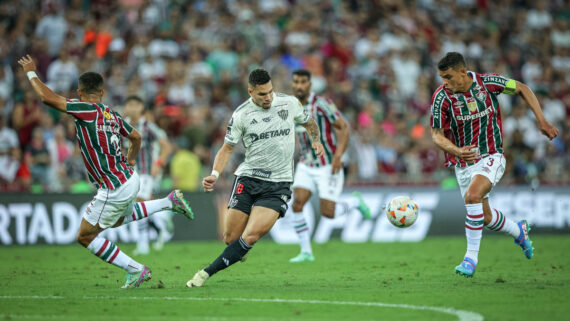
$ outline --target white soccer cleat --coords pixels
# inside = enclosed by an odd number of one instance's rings
[[[209,274],[204,270],[200,270],[194,275],[192,279],[187,282],[186,285],[188,287],[201,287],[209,277]]]

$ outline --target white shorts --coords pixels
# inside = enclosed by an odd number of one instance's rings
[[[83,217],[86,221],[95,226],[98,224],[101,228],[105,229],[113,226],[118,220],[121,217],[132,214],[133,208],[135,203],[136,197],[140,187],[139,176],[135,171],[132,176],[128,179],[126,183],[114,190],[104,188],[98,189],[97,193],[92,201],[87,207]]]
[[[342,192],[344,181],[344,172],[341,170],[335,174],[332,174],[332,165],[328,165],[320,167],[310,167],[302,163],[298,163],[296,169],[293,185],[293,189],[298,188],[302,188],[311,191],[312,194],[318,193],[320,199],[324,199],[336,202],[338,199]]]
[[[496,153],[485,157],[475,164],[467,167],[455,167],[456,178],[463,198],[474,176],[479,175],[485,176],[491,183],[493,187],[499,182],[503,175],[505,170],[506,162],[504,155],[499,153]],[[488,192],[483,198],[489,198],[489,193]]]
[[[138,177],[140,177],[140,188],[137,197],[145,201],[150,199],[151,198],[154,186],[154,178],[150,175],[146,174],[142,174]]]

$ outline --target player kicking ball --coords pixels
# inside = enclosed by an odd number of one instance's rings
[[[98,189],[97,193],[86,209],[80,224],[77,241],[95,255],[106,262],[122,268],[127,272],[125,285],[121,288],[135,288],[152,277],[151,270],[122,252],[114,243],[98,235],[107,228],[116,227],[136,221],[165,210],[177,212],[191,218],[192,212],[181,192],[177,190],[172,192],[165,198],[144,202],[136,203],[135,199],[140,188],[139,177],[134,168],[141,141],[141,135],[117,113],[108,106],[101,103],[104,92],[104,83],[101,75],[94,72],[85,72],[79,78],[77,93],[82,99],[78,102],[72,102],[56,94],[40,81],[36,73],[36,65],[28,54],[18,61],[26,73],[35,92],[46,105],[69,114],[75,118],[76,134],[89,179]],[[130,143],[126,158],[121,153],[121,136],[126,137]]]
[[[323,152],[318,125],[304,109],[296,97],[273,92],[271,77],[264,69],[257,69],[250,72],[248,92],[251,98],[236,108],[228,124],[224,144],[215,157],[212,174],[204,178],[202,184],[206,192],[212,192],[219,175],[228,164],[235,145],[242,141],[246,149],[245,160],[239,166],[235,173],[236,177],[230,198],[224,224],[224,240],[228,247],[206,268],[197,272],[186,284],[189,287],[201,287],[207,279],[216,273],[243,259],[256,242],[270,230],[278,219],[286,213],[291,193],[290,187],[293,180],[293,157],[295,145],[295,124],[301,124],[306,128],[317,156],[322,156]]]
[[[289,260],[293,263],[314,261],[310,240],[311,232],[304,216],[303,209],[312,194],[318,192],[320,200],[320,211],[323,216],[331,219],[337,216],[344,215],[356,208],[366,220],[371,218],[370,210],[359,193],[355,192],[352,198],[342,202],[337,202],[342,192],[344,181],[344,175],[341,158],[345,151],[349,140],[349,126],[340,113],[333,102],[326,98],[311,92],[311,73],[304,69],[294,70],[292,77],[292,87],[294,94],[303,105],[304,109],[313,117],[319,125],[321,141],[325,152],[322,156],[317,156],[311,147],[310,139],[305,129],[301,126],[296,126],[297,137],[301,147],[301,156],[296,168],[293,186],[293,200],[291,222],[299,238],[301,250],[300,254]]]
[[[519,94],[529,106],[536,117],[538,127],[544,135],[551,140],[558,135],[558,130],[546,121],[534,92],[523,83],[494,74],[481,74],[467,70],[463,56],[455,52],[450,52],[438,62],[438,72],[444,82],[435,92],[432,98],[431,115],[432,137],[435,144],[446,153],[446,166],[454,167],[467,212],[465,227],[467,242],[467,250],[463,260],[455,269],[456,273],[471,278],[476,270],[483,226],[494,231],[504,231],[513,237],[515,243],[521,247],[526,258],[531,259],[533,255],[533,248],[529,236],[530,227],[526,219],[516,223],[505,216],[497,209],[492,209],[489,204],[489,194],[493,186],[498,183],[504,172],[506,163],[502,145],[503,141],[500,112],[497,96],[502,93],[511,95]]]

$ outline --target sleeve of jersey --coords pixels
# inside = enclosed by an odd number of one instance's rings
[[[115,112],[115,114],[117,117],[119,124],[120,128],[119,129],[120,134],[125,137],[129,136],[132,131],[133,131],[133,127],[127,122],[125,121],[119,113]]]
[[[482,75],[481,77],[483,82],[488,91],[498,94],[502,93],[511,95],[515,94],[516,90],[516,81],[513,79],[506,78],[502,76],[494,74],[489,75]]]
[[[310,121],[311,117],[311,116],[303,107],[300,101],[296,98],[295,97],[292,103],[293,107],[292,108],[293,116],[296,123],[301,125],[305,124]]]
[[[449,120],[447,116],[448,115],[449,103],[445,96],[445,91],[441,90],[436,92],[432,98],[431,111],[431,127],[437,129],[449,129]]]
[[[80,120],[86,121],[90,121],[94,120],[96,116],[97,110],[92,104],[88,103],[70,100],[68,98],[66,105],[66,112],[76,118]]]
[[[233,146],[237,145],[242,137],[243,132],[243,128],[239,120],[240,119],[234,112],[234,114],[228,123],[226,133],[224,140],[224,142],[228,144]]]

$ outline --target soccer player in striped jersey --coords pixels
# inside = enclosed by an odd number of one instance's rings
[[[435,92],[432,98],[431,115],[432,137],[435,144],[445,152],[446,161],[445,165],[454,168],[467,211],[465,228],[467,241],[467,250],[463,260],[455,269],[456,273],[468,277],[473,277],[477,264],[483,226],[494,231],[503,231],[511,235],[517,245],[521,247],[525,256],[529,259],[533,257],[533,247],[528,235],[530,227],[527,221],[523,220],[516,223],[503,215],[500,210],[491,208],[488,199],[492,187],[498,183],[504,172],[506,163],[503,153],[501,116],[497,98],[498,94],[520,95],[535,114],[538,127],[544,135],[551,140],[558,135],[558,130],[546,121],[538,101],[531,89],[521,82],[494,74],[481,74],[466,70],[466,64],[462,55],[455,52],[450,52],[438,62],[438,72],[444,82]]]
[[[98,189],[96,196],[87,207],[80,224],[77,241],[91,252],[103,260],[121,268],[127,272],[124,288],[135,288],[152,277],[150,269],[134,260],[123,252],[113,243],[98,235],[105,229],[118,226],[141,219],[163,210],[171,210],[191,218],[190,208],[179,191],[174,191],[166,198],[144,202],[136,203],[135,199],[140,187],[139,177],[134,168],[141,141],[141,135],[134,129],[116,112],[100,102],[104,93],[102,76],[94,72],[85,72],[79,77],[78,94],[82,101],[74,102],[54,93],[37,77],[35,64],[29,54],[17,61],[27,74],[34,91],[46,105],[69,114],[75,118],[76,134],[89,179]],[[126,157],[121,153],[121,135],[130,141],[130,147]]]
[[[155,124],[144,117],[145,108],[144,103],[140,97],[136,96],[130,96],[126,99],[125,106],[125,115],[128,121],[141,134],[141,147],[136,159],[136,170],[140,178],[140,187],[136,201],[140,202],[153,199],[152,192],[155,185],[155,179],[161,175],[163,167],[167,162],[172,149],[167,139],[166,133]],[[146,255],[150,252],[149,243],[149,221],[159,230],[159,235],[154,249],[161,249],[165,238],[168,233],[172,231],[172,212],[162,211],[146,219],[138,221],[137,225],[139,234],[137,240],[137,245],[133,255]]]
[[[320,210],[322,215],[327,218],[333,218],[337,215],[343,215],[356,208],[360,211],[364,218],[370,219],[370,211],[359,193],[355,192],[353,198],[340,202],[338,200],[342,192],[344,181],[343,163],[341,159],[346,149],[349,139],[349,126],[331,100],[311,92],[311,73],[303,68],[292,72],[292,87],[295,95],[303,105],[304,109],[315,119],[320,129],[320,138],[325,151],[324,156],[317,156],[311,146],[311,140],[303,126],[296,126],[297,137],[301,147],[300,159],[297,165],[293,184],[294,192],[291,222],[299,238],[301,250],[300,254],[289,260],[293,263],[300,262],[310,262],[315,260],[312,250],[310,240],[311,233],[303,213],[304,206],[313,193],[318,193],[320,200]]]

